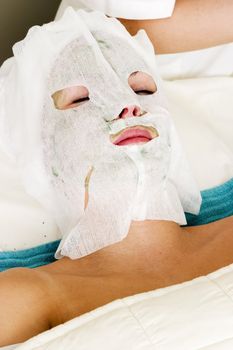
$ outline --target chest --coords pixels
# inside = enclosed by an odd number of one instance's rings
[[[120,298],[157,289],[184,282],[212,272],[223,267],[233,263],[233,234],[232,230],[223,230],[225,231],[210,235],[210,239],[202,239],[201,234],[183,254],[179,254],[175,252],[169,256],[166,252],[148,260],[148,264],[141,268],[136,268],[135,270],[127,271],[127,264],[125,264],[125,270],[119,273],[109,274],[103,274],[98,276],[90,274],[74,275],[61,274],[54,277],[54,295],[58,295],[57,306],[63,323],[64,322]]]

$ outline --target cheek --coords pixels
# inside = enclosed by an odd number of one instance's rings
[[[54,105],[55,108],[60,110],[65,109],[68,102],[69,97],[69,93],[65,90],[61,90],[56,92],[51,96],[53,101]]]

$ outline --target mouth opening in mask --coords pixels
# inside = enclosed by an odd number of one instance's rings
[[[158,131],[153,127],[148,127],[141,125],[137,125],[139,126],[128,127],[121,131],[116,134],[110,135],[110,141],[114,144],[118,146],[122,146],[131,144],[146,143],[159,136]]]

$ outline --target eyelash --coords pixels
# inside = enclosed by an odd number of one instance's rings
[[[89,97],[85,97],[77,100],[72,101],[72,104],[75,104],[90,100]]]
[[[154,93],[154,92],[147,90],[140,90],[136,91],[134,90],[135,93],[142,96],[145,95],[150,95]]]

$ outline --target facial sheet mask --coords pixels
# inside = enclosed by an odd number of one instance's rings
[[[143,31],[133,38],[116,19],[111,19],[98,12],[75,11],[69,7],[61,20],[39,27],[32,28],[24,41],[15,45],[13,62],[2,67],[2,88],[1,97],[2,105],[0,130],[3,142],[10,153],[15,155],[22,169],[22,175],[27,191],[41,202],[51,212],[59,227],[63,237],[55,255],[56,259],[66,255],[74,260],[121,240],[126,237],[132,220],[168,220],[186,225],[184,211],[197,214],[200,208],[201,197],[195,181],[192,176],[166,104],[154,59],[154,55],[151,43]],[[122,146],[116,145],[111,141],[111,136],[116,134],[127,128],[137,126],[155,128],[158,135],[148,142]],[[76,107],[63,110],[56,108],[52,96],[58,91],[75,86],[84,86],[89,91],[89,100]],[[152,76],[157,86],[157,91],[150,95],[138,95],[129,85],[129,77],[138,70]],[[130,106],[136,106],[142,111],[140,115],[122,118],[120,113]],[[85,182],[88,190],[88,204],[84,210]]]

